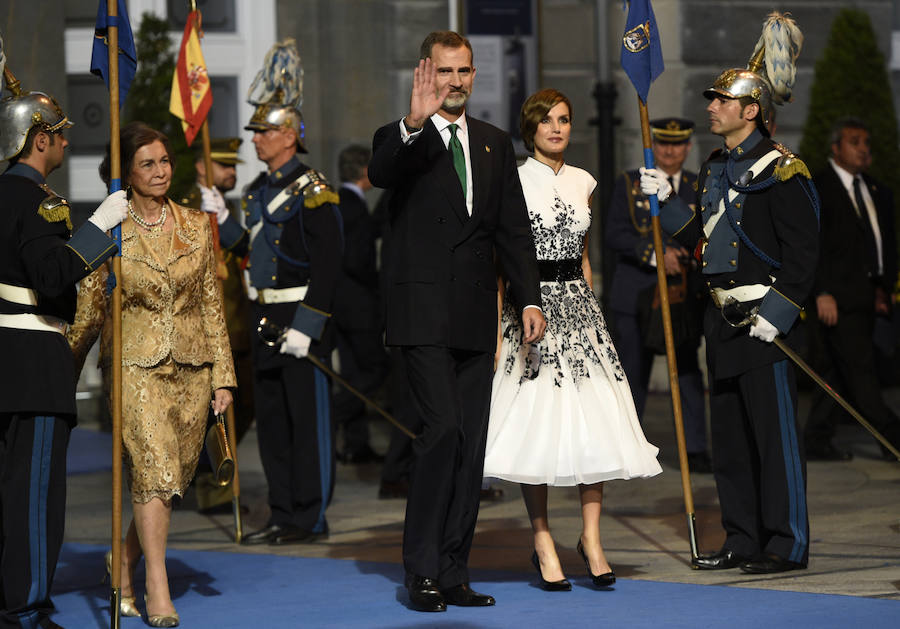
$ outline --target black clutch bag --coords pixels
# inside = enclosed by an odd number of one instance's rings
[[[208,430],[205,440],[207,451],[216,481],[219,486],[226,486],[233,480],[235,466],[232,451],[228,440],[224,417],[222,414],[218,414],[215,423]]]

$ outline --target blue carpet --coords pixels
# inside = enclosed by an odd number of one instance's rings
[[[111,470],[111,459],[112,437],[111,433],[101,432],[77,427],[71,432],[67,455],[67,474],[72,475],[105,471]]]
[[[548,593],[537,588],[529,573],[474,571],[473,588],[493,594],[499,603],[493,608],[450,608],[447,613],[423,614],[406,609],[406,593],[402,585],[402,568],[397,564],[231,553],[170,550],[167,563],[173,600],[181,616],[182,626],[191,629],[246,627],[265,628],[334,627],[392,628],[396,627],[521,628],[542,627],[675,628],[726,627],[730,629],[833,628],[853,626],[867,629],[896,628],[900,614],[900,602],[843,596],[620,579],[613,591],[596,591],[578,579],[572,592]],[[101,586],[104,547],[67,543],[62,551],[52,597],[59,611],[52,618],[64,627],[81,629],[108,628],[107,586]],[[146,627],[140,618],[122,618],[122,629]],[[144,573],[140,568],[136,579],[142,583]]]

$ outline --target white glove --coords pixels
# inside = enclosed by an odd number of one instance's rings
[[[97,208],[88,220],[101,230],[105,232],[120,224],[126,218],[128,211],[126,194],[122,189],[109,195]]]
[[[215,187],[210,188],[199,186],[201,193],[201,210],[208,213],[216,215],[218,224],[223,224],[229,216],[229,212],[224,199],[220,192]]]
[[[669,183],[667,177],[660,171],[656,169],[647,169],[643,167],[639,169],[640,175],[640,187],[643,194],[649,196],[656,194],[659,201],[663,202],[668,198],[672,191],[672,187]]]
[[[757,315],[755,321],[751,326],[749,333],[750,336],[757,338],[766,343],[771,343],[779,333],[779,330],[762,316]]]
[[[280,354],[289,354],[299,359],[305,357],[308,353],[311,341],[311,338],[298,330],[290,328],[287,332],[284,340],[281,345],[280,350]]]

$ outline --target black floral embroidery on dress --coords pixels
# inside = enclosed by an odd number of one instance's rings
[[[600,307],[587,282],[582,278],[574,281],[541,282],[542,307],[548,326],[545,336],[539,343],[527,345],[522,344],[523,332],[519,315],[514,306],[507,301],[504,305],[502,319],[503,341],[509,348],[503,368],[508,376],[517,369],[521,371],[520,383],[536,378],[542,369],[552,373],[555,386],[561,387],[568,373],[578,387],[583,379],[591,377],[588,365],[599,366],[601,371],[610,369],[614,378],[620,382],[625,380],[624,371],[612,342]],[[584,237],[590,221],[579,220],[576,208],[563,202],[555,189],[551,212],[528,210],[538,259],[547,260],[573,259],[582,257]],[[606,356],[597,355],[601,350]],[[563,360],[567,367],[563,371]]]

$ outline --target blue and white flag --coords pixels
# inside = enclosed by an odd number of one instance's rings
[[[133,35],[128,16],[125,0],[117,0],[117,15],[111,24],[107,8],[107,0],[100,0],[98,10],[90,69],[91,73],[102,77],[109,88],[108,37],[108,26],[116,26],[118,30],[118,38],[119,58],[118,63],[119,101],[120,107],[124,106],[126,95],[135,75],[137,67],[137,57]]]
[[[634,86],[641,100],[646,104],[650,85],[664,71],[664,66],[659,35],[650,0],[631,0],[627,5],[627,15],[621,53],[621,65]]]

